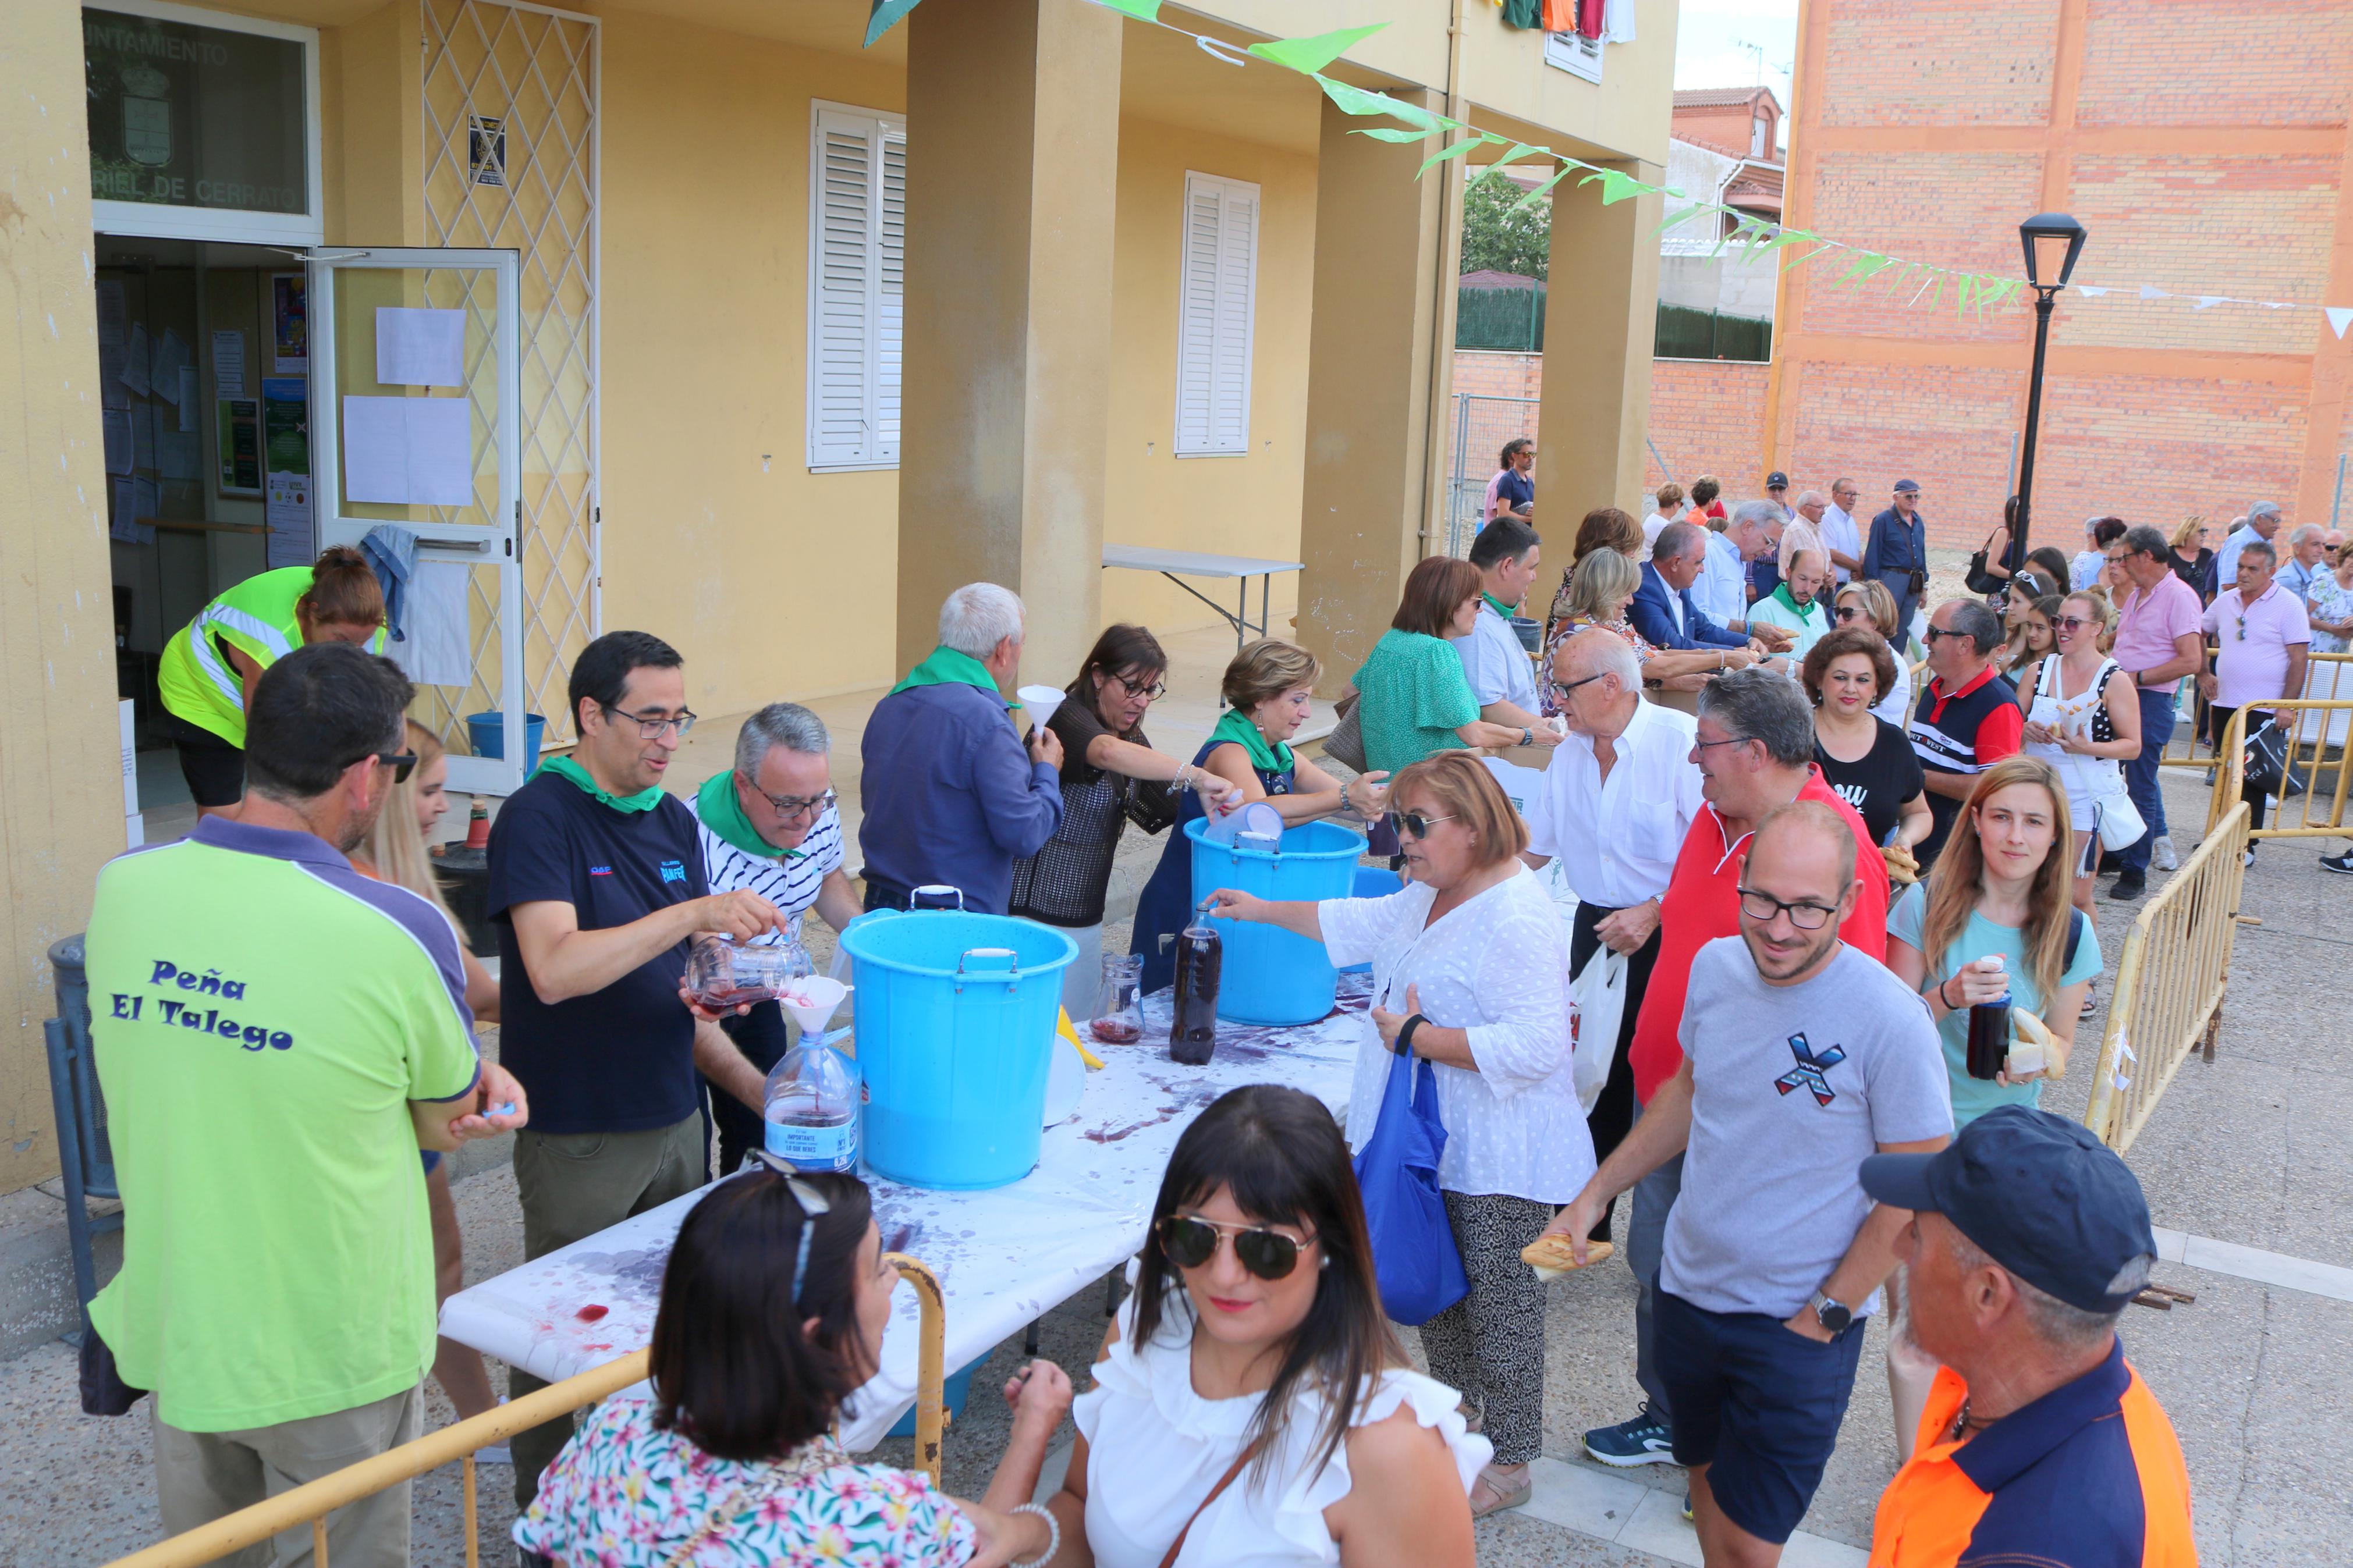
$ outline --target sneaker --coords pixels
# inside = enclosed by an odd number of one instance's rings
[[[2107,895],[2112,900],[2127,901],[2140,898],[2146,890],[2146,873],[2138,868],[2127,867],[2119,875]]]
[[[2251,846],[2243,852],[2242,867],[2251,868],[2255,862],[2255,849]]]
[[[1687,1493],[1681,1506],[1681,1517],[1685,1523],[1695,1523],[1695,1516],[1690,1495]]]
[[[2098,981],[2096,976],[2089,984],[2079,1013],[2079,1017],[2090,1017],[2096,1012],[2099,1006],[2098,994]]]
[[[2353,874],[2353,848],[2335,857],[2324,856],[2319,858],[2319,864],[2325,870],[2345,874]]]
[[[1650,1464],[1672,1464],[1672,1430],[1646,1400],[1638,1416],[1612,1426],[1589,1430],[1584,1435],[1583,1447],[1588,1457],[1601,1463],[1620,1468]]]
[[[2168,834],[2157,837],[2153,842],[2151,862],[2154,868],[2168,872],[2179,869],[2178,854]]]

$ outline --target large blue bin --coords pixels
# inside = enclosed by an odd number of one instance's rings
[[[1217,1016],[1235,1022],[1265,1025],[1293,1025],[1319,1020],[1330,1013],[1335,1000],[1336,973],[1323,945],[1273,926],[1219,920],[1211,922],[1222,939],[1223,957]],[[1366,845],[1364,837],[1332,823],[1307,823],[1284,831],[1279,853],[1229,847],[1206,838],[1207,819],[1197,819],[1184,827],[1190,847],[1194,905],[1219,888],[1234,889],[1272,900],[1318,900],[1351,897],[1356,866]]]
[[[1050,1054],[1056,1037],[1063,970],[1079,951],[1069,935],[1033,921],[957,910],[872,912],[853,922],[839,939],[854,963],[857,1057],[865,1090],[861,1140],[866,1163],[876,1173],[900,1183],[931,1189],[966,1190],[1001,1186],[1023,1178],[1038,1162]]]
[[[474,755],[488,758],[504,758],[503,714],[494,711],[470,714],[466,716],[470,745]],[[526,779],[535,773],[540,763],[545,721],[544,717],[537,714],[526,714],[524,721],[525,735]]]

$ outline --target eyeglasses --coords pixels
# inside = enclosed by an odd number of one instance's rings
[[[1863,613],[1860,607],[1852,605],[1840,605],[1835,611],[1835,618],[1841,623],[1852,621],[1861,616]]]
[[[1802,931],[1820,930],[1837,911],[1834,907],[1826,907],[1812,901],[1784,901],[1764,892],[1743,886],[1738,890],[1743,916],[1759,922],[1768,922],[1786,910],[1792,925]]]
[[[1713,741],[1694,741],[1691,749],[1694,752],[1703,752],[1708,748],[1746,743],[1754,737],[1739,736]]]
[[[646,716],[631,713],[600,702],[599,706],[609,719],[627,719],[637,724],[641,738],[650,740],[668,732],[682,737],[693,727],[698,716],[689,710],[673,716]]]
[[[1394,827],[1409,835],[1418,841],[1425,840],[1432,825],[1457,819],[1454,816],[1430,816],[1420,813],[1393,811],[1386,814]]]
[[[2094,623],[2085,617],[2074,616],[2061,616],[2053,619],[2052,626],[2072,632],[2076,631]]]
[[[2236,625],[2237,628],[2236,640],[2246,640],[2246,620],[2244,615],[2241,615],[2236,617]]]
[[[1145,698],[1147,701],[1155,700],[1166,694],[1166,687],[1164,680],[1155,679],[1140,683],[1124,675],[1114,674],[1111,679],[1115,681],[1132,696],[1140,696]]]
[[[1968,637],[1971,635],[1958,629],[1938,628],[1932,626],[1924,629],[1922,636],[1925,642],[1933,644],[1941,638]]]
[[[353,762],[366,761],[371,757],[393,771],[395,784],[406,783],[419,760],[415,752],[371,752]],[[354,764],[346,763],[347,767]]]
[[[769,795],[747,777],[744,782],[776,812],[779,817],[788,821],[808,815],[821,816],[838,803],[838,792],[829,789],[819,795],[809,797]]]
[[[1303,1247],[1314,1244],[1314,1237],[1302,1241],[1261,1226],[1245,1226],[1208,1220],[1189,1215],[1167,1215],[1158,1220],[1156,1228],[1164,1252],[1180,1269],[1191,1269],[1206,1266],[1214,1257],[1222,1236],[1230,1234],[1237,1260],[1253,1276],[1270,1281],[1286,1278],[1295,1270]]]
[[[1582,686],[1601,679],[1610,671],[1604,671],[1564,684],[1556,681],[1548,682],[1549,689],[1556,700],[1566,700],[1571,692]]]
[[[789,1192],[804,1213],[788,1299],[796,1311],[801,1307],[801,1295],[817,1219],[830,1211],[830,1203],[814,1185],[802,1178],[797,1167],[761,1148],[754,1148],[749,1152],[771,1172],[783,1179]]]

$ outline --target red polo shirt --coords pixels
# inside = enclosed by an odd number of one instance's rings
[[[1750,835],[1731,840],[1722,819],[1711,804],[1694,819],[1677,858],[1661,909],[1662,942],[1643,999],[1629,1055],[1638,1100],[1647,1104],[1661,1085],[1679,1070],[1683,1058],[1678,1037],[1692,964],[1699,947],[1716,938],[1738,934],[1738,883]],[[1810,765],[1808,780],[1795,799],[1828,804],[1848,822],[1857,842],[1857,873],[1862,884],[1853,910],[1840,929],[1841,940],[1877,961],[1884,961],[1890,887],[1883,860],[1858,814],[1827,784],[1818,765]]]

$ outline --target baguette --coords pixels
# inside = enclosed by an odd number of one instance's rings
[[[1575,1258],[1570,1237],[1562,1233],[1549,1233],[1523,1249],[1521,1256],[1540,1279],[1547,1281],[1577,1269],[1603,1262],[1614,1255],[1614,1245],[1607,1241],[1588,1241],[1586,1260],[1581,1264]]]

